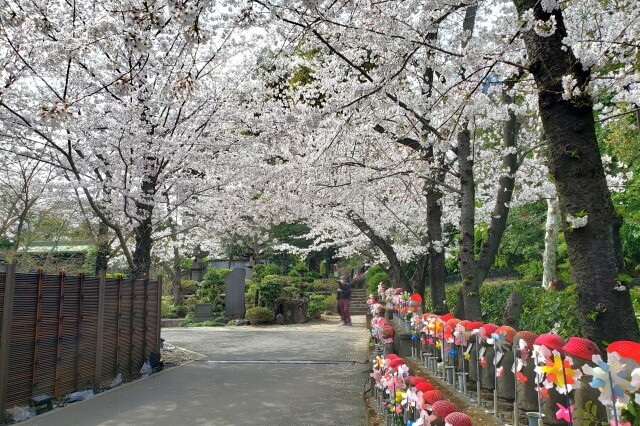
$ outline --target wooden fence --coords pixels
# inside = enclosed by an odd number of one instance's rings
[[[99,387],[108,383],[121,372],[124,381],[136,376],[151,352],[160,352],[160,319],[161,281],[137,280],[101,277],[55,275],[15,273],[15,266],[10,265],[6,272],[0,272],[0,424],[5,409],[17,404],[24,404],[29,397],[45,393],[55,396],[62,396],[73,391]]]

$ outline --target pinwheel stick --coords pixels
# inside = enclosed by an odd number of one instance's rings
[[[476,351],[477,373],[477,379],[476,383],[477,391],[477,405],[480,406],[481,404],[481,366],[479,352],[479,333],[475,333],[476,341]]]
[[[542,373],[536,373],[537,394],[538,410],[538,425],[543,426],[542,415],[541,391]],[[540,360],[539,359],[539,355],[536,351],[535,360],[536,365],[539,365]]]
[[[565,358],[561,353],[561,362],[564,381],[565,395],[567,403],[567,408],[569,411],[569,425],[573,426],[573,422],[571,405],[571,401],[569,395],[569,391],[567,382],[567,378],[565,366]]]
[[[518,382],[517,378],[514,382],[514,394],[513,417],[513,426],[519,426],[518,405]],[[514,378],[517,373],[517,361],[520,355],[520,350],[516,349],[514,344],[513,349],[514,358],[513,365]]]
[[[494,366],[494,390],[493,394],[494,412],[494,417],[498,418],[498,378],[499,380],[498,373],[498,350],[497,339],[494,339],[494,358],[493,362]]]
[[[616,397],[615,392],[611,370],[609,369],[608,373],[609,383],[611,387],[612,393],[612,409],[614,418],[615,426],[619,426],[619,423],[616,405]]]

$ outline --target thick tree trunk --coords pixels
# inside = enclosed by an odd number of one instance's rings
[[[154,205],[152,203],[153,191],[156,184],[150,179],[142,182],[142,190],[145,195],[145,199],[136,201],[136,205],[139,223],[134,229],[135,239],[135,247],[133,257],[134,270],[132,272],[132,277],[137,279],[148,277],[151,265],[151,254],[153,243],[152,235],[153,227],[152,221]]]
[[[445,253],[443,241],[442,224],[442,210],[441,201],[443,194],[435,185],[429,185],[426,192],[427,216],[427,233],[428,245],[430,294],[434,313],[443,314],[448,312],[446,301],[445,276]]]
[[[559,218],[559,211],[558,198],[546,198],[547,206],[547,213],[545,229],[545,248],[543,256],[543,272],[542,285],[549,290],[551,281],[557,278],[557,267],[556,269],[559,226],[558,220]]]
[[[473,156],[471,146],[471,134],[466,126],[458,132],[458,158],[461,196],[460,205],[461,210],[459,231],[460,235],[460,250],[459,254],[465,319],[474,320],[481,320],[481,312],[478,281],[474,280],[475,264],[474,246],[475,242],[474,232],[475,222],[475,186],[473,170]]]
[[[620,220],[613,208],[597,143],[591,98],[587,96],[566,100],[562,98],[563,91],[562,80],[564,76],[572,76],[577,82],[576,87],[584,88],[590,77],[588,72],[562,41],[567,35],[561,10],[555,10],[550,14],[543,11],[540,3],[535,0],[513,0],[520,15],[533,8],[535,19],[548,21],[553,14],[556,21],[556,32],[548,37],[540,37],[532,30],[523,34],[530,62],[530,69],[535,79],[538,91],[539,109],[548,146],[550,171],[555,182],[563,218],[587,217],[587,224],[581,227],[567,227],[567,221],[562,221],[573,276],[577,285],[578,297],[578,309],[583,335],[597,343],[602,349],[606,343],[618,340],[640,340],[640,334],[631,303],[629,291],[615,291],[621,256],[618,243]]]
[[[110,250],[109,241],[109,226],[101,221],[98,225],[98,232],[96,245],[97,245],[96,259],[94,272],[97,277],[100,271],[106,271],[108,267],[108,263]]]

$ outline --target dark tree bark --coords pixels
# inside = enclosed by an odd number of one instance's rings
[[[571,75],[576,79],[578,88],[583,88],[590,79],[589,73],[575,57],[571,49],[562,43],[567,34],[561,10],[555,10],[551,13],[544,12],[537,0],[513,0],[520,16],[528,9],[533,9],[535,18],[548,21],[553,14],[558,29],[550,37],[540,37],[533,30],[523,34],[530,64],[529,68],[534,76],[538,92],[539,107],[548,148],[550,171],[554,179],[563,216],[587,216],[587,226],[571,229],[563,219],[564,232],[573,277],[577,285],[579,317],[584,337],[591,339],[603,349],[605,342],[620,340],[640,340],[640,334],[628,291],[615,291],[614,287],[619,270],[621,254],[618,243],[620,220],[613,207],[605,176],[596,138],[592,101],[589,96],[582,96],[578,99],[563,100],[562,76]]]
[[[425,287],[427,275],[427,271],[429,268],[429,255],[421,255],[417,261],[416,268],[413,274],[412,279],[412,288],[413,292],[421,295],[422,299],[422,306],[424,309],[425,303]]]
[[[475,240],[473,232],[475,225],[475,193],[473,179],[473,161],[459,158],[462,197],[461,202],[461,223],[460,227],[461,237],[461,273],[463,282],[462,293],[465,310],[465,318],[477,320],[481,320],[481,312],[479,295],[481,286],[485,279],[494,261],[505,228],[515,184],[515,175],[519,167],[516,151],[517,143],[517,118],[513,112],[509,111],[508,118],[503,124],[502,134],[504,150],[508,153],[503,156],[502,168],[505,172],[500,178],[496,196],[496,200],[486,238],[477,259],[474,257]],[[462,157],[463,153],[471,155],[470,142],[470,136],[460,131],[459,136],[459,156]],[[514,99],[504,91],[502,99],[503,103],[512,104]]]
[[[181,283],[181,277],[182,273],[181,264],[181,258],[178,247],[174,244],[173,251],[173,263],[172,286],[172,290],[174,301],[174,306],[181,306],[183,303],[183,297]]]
[[[481,320],[481,312],[478,281],[474,279],[475,267],[475,257],[474,250],[475,240],[474,236],[475,220],[475,186],[473,170],[473,155],[471,147],[471,134],[466,126],[458,132],[458,160],[460,180],[460,190],[461,194],[460,203],[461,210],[459,231],[460,235],[460,250],[459,254],[462,283],[462,291],[465,319],[474,320]]]
[[[427,216],[427,229],[429,268],[429,274],[430,294],[434,313],[443,314],[448,312],[446,301],[445,276],[445,252],[443,244],[442,219],[442,211],[441,200],[443,196],[442,191],[435,185],[428,185],[426,192]]]
[[[106,271],[108,267],[108,263],[110,251],[109,236],[109,229],[108,225],[101,221],[98,225],[97,246],[95,268],[94,272],[97,277],[100,271]]]
[[[154,206],[152,200],[153,195],[155,188],[155,179],[149,176],[142,184],[142,189],[145,199],[137,200],[136,207],[138,214],[138,225],[134,228],[135,244],[135,248],[132,255],[133,259],[134,269],[131,276],[136,279],[144,278],[149,276],[151,264],[151,254],[153,243],[152,235],[153,227],[152,219]]]
[[[503,124],[502,134],[503,140],[503,147],[508,154],[503,156],[502,167],[504,174],[500,177],[496,197],[496,202],[491,215],[491,219],[486,238],[476,261],[473,279],[475,287],[479,288],[486,277],[494,261],[503,234],[505,230],[515,183],[515,175],[519,167],[515,149],[517,145],[517,119],[513,111],[509,111],[508,118]],[[505,93],[502,100],[505,105],[513,104],[513,98]]]

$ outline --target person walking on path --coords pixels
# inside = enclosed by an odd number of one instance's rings
[[[337,300],[338,298],[338,306],[339,304],[341,318],[344,325],[352,326],[349,312],[349,308],[351,295],[351,288],[346,276],[341,276],[339,282]]]

